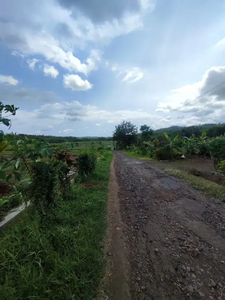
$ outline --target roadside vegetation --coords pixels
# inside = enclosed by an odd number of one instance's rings
[[[29,206],[18,220],[2,229],[0,236],[0,298],[4,300],[9,299],[93,299],[97,295],[99,283],[104,275],[104,241],[107,223],[107,200],[110,164],[112,159],[111,143],[106,144],[101,141],[89,142],[88,147],[79,148],[77,144],[67,142],[57,145],[25,136],[10,134],[5,135],[1,131],[0,150],[0,193],[0,220],[12,208],[29,201]],[[17,108],[2,104],[0,122],[9,128],[12,120],[2,117],[5,112],[15,116]]]
[[[114,143],[117,149],[123,150],[128,156],[144,159],[152,160],[156,162],[159,161],[163,163],[168,161],[169,165],[164,166],[165,171],[171,174],[187,181],[197,188],[207,191],[211,196],[215,196],[225,200],[224,184],[225,182],[225,125],[212,126],[201,130],[201,127],[195,127],[195,126],[184,129],[169,130],[169,132],[160,132],[160,135],[155,132],[147,125],[142,125],[140,128],[140,133],[138,133],[138,128],[129,122],[123,122],[116,127],[113,137]],[[206,174],[201,174],[201,168],[200,171],[193,166],[191,171],[188,167],[186,172],[184,170],[179,170],[179,163],[174,168],[174,162],[181,160],[188,160],[192,165],[192,159],[201,159],[202,165],[204,165],[204,159],[213,160],[213,167],[211,170],[210,180],[215,182],[211,182],[199,177]]]
[[[109,175],[109,170],[112,154],[110,151],[105,151],[100,157],[95,170],[92,174],[82,179],[77,177],[74,183],[71,184],[66,198],[58,199],[57,203],[43,215],[35,206],[31,206],[23,217],[9,228],[3,231],[0,238],[0,268],[1,272],[0,287],[1,299],[80,299],[88,300],[92,299],[96,296],[99,283],[104,274],[104,256],[103,251],[106,226],[106,210]]]

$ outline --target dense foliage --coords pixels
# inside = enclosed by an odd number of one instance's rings
[[[156,137],[160,136],[165,132],[171,136],[175,137],[176,135],[181,136],[191,137],[193,134],[196,138],[201,136],[203,131],[205,131],[207,136],[210,137],[216,137],[225,134],[225,124],[203,124],[205,125],[193,126],[183,127],[177,126],[173,126],[166,128],[159,129],[154,131],[154,137]]]
[[[210,157],[214,159],[214,163],[216,168],[219,163],[221,171],[223,167],[222,161],[225,161],[225,134],[214,137],[208,137],[207,132],[211,134],[225,131],[225,125],[220,125],[211,127],[206,125],[203,130],[201,126],[194,126],[178,129],[173,127],[168,133],[165,132],[161,135],[156,136],[156,132],[152,131],[149,126],[143,124],[140,128],[141,134],[137,135],[137,128],[129,122],[124,122],[117,126],[113,136],[115,142],[118,149],[128,149],[137,155],[146,156],[160,160],[170,160],[178,158],[193,157]]]
[[[113,134],[113,141],[115,142],[118,149],[123,149],[130,146],[136,142],[137,140],[137,127],[130,122],[123,121],[122,123],[117,126],[116,126],[115,130]]]
[[[87,151],[82,151],[79,155],[77,160],[78,162],[78,171],[81,176],[86,176],[90,174],[94,171],[96,167],[97,159],[95,151],[91,150]]]
[[[142,125],[140,128],[141,133],[141,137],[142,141],[146,141],[150,139],[153,134],[153,130],[148,126],[146,125]]]

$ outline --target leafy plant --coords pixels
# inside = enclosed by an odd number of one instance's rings
[[[21,176],[24,171],[31,175],[31,164],[34,162],[41,161],[41,159],[47,159],[51,157],[52,153],[51,149],[46,143],[32,139],[27,138],[26,136],[22,139],[17,139],[16,135],[11,134],[7,136],[7,141],[10,146],[10,148],[13,153],[11,158],[1,156],[0,179],[5,181],[9,181],[15,179],[16,181],[21,180]]]
[[[210,140],[208,144],[209,149],[211,156],[214,160],[215,166],[217,166],[220,161],[225,160],[225,136],[223,135],[224,136],[217,137]]]
[[[223,161],[220,161],[219,166],[220,171],[224,174],[225,174],[225,160],[221,160]]]
[[[9,119],[10,116],[14,116],[15,115],[17,110],[19,109],[13,105],[4,105],[0,100],[0,123],[4,124],[5,126],[10,127],[11,125],[11,119]],[[3,116],[4,112],[6,115],[6,113],[10,113],[9,115],[5,116]]]
[[[95,169],[97,163],[97,159],[96,155],[94,151],[83,151],[78,157],[78,173],[82,176],[86,176],[92,173]]]
[[[55,169],[53,163],[52,165],[48,163],[44,162],[37,162],[33,164],[32,169],[32,179],[31,188],[33,201],[35,205],[38,209],[40,211],[45,215],[46,214],[48,209],[55,203],[57,196],[57,175],[58,175]]]
[[[162,143],[161,141],[161,147],[156,150],[156,155],[158,159],[173,159],[176,154],[180,151],[179,142],[179,136],[177,136],[173,138],[169,136],[168,135],[165,131],[164,134],[165,139]]]

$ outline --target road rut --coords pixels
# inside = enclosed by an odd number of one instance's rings
[[[112,269],[112,274],[108,289],[108,299],[114,300],[133,299],[142,300],[211,299],[221,300],[225,298],[225,205],[216,199],[206,197],[203,193],[191,187],[187,184],[155,167],[152,163],[131,158],[119,152],[115,152],[112,170],[110,192],[111,198],[109,208],[111,232],[109,250]],[[118,221],[120,233],[115,233],[117,226]],[[126,285],[126,293],[123,292]]]

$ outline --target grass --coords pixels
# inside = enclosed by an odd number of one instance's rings
[[[135,152],[125,150],[122,152],[130,157],[135,158],[136,158],[144,160],[152,160],[152,158],[150,158],[150,157],[146,155],[146,156],[135,153]]]
[[[96,296],[99,283],[104,274],[104,265],[103,244],[107,222],[106,217],[107,195],[108,191],[109,171],[112,153],[106,151],[99,161],[95,173],[90,177],[85,179],[88,182],[94,182],[93,188],[87,188],[81,183],[73,183],[68,200],[59,202],[57,206],[54,210],[54,214],[46,217],[46,221],[40,221],[40,218],[34,210],[28,211],[22,219],[2,233],[0,239],[0,290],[1,300],[32,299],[38,300],[43,299],[65,300],[69,299],[78,300],[85,300],[92,299]]]
[[[216,197],[224,201],[225,201],[225,186],[221,185],[218,184],[193,175],[187,173],[183,171],[176,169],[171,169],[167,168],[163,170],[169,174],[179,178],[185,181],[189,184],[198,189],[203,191],[210,196]]]

